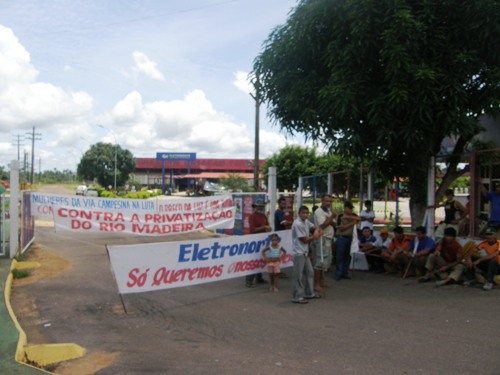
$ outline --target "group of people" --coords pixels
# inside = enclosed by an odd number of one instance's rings
[[[457,283],[464,279],[463,285],[468,286],[476,282],[476,272],[484,274],[484,290],[492,289],[495,275],[500,274],[500,241],[495,227],[488,227],[484,233],[486,239],[477,245],[471,242],[462,247],[457,240],[457,226],[463,207],[453,199],[453,192],[448,190],[446,202],[442,204],[445,208],[445,218],[441,236],[436,242],[426,234],[426,227],[417,227],[414,239],[405,235],[403,228],[399,226],[394,227],[392,239],[387,229],[382,229],[376,237],[373,233],[374,216],[371,201],[365,201],[365,210],[361,211],[360,216],[353,213],[353,204],[348,201],[344,203],[343,212],[331,211],[332,197],[327,194],[322,197],[321,204],[311,216],[307,206],[299,207],[297,218],[293,222],[286,219],[284,214],[285,198],[279,198],[275,217],[276,231],[292,228],[292,252],[293,258],[292,287],[292,303],[305,304],[312,299],[320,298],[325,287],[325,274],[334,264],[335,280],[350,279],[349,270],[351,259],[351,247],[355,232],[360,225],[359,251],[365,254],[371,270],[382,273],[399,273],[402,277],[417,276],[420,283],[436,279],[436,288],[453,282]],[[278,291],[278,279],[281,274],[280,263],[287,251],[280,246],[280,236],[274,232],[271,236],[270,246],[264,249],[262,254],[267,263],[271,281],[270,291]],[[264,211],[265,203],[257,200],[253,206],[256,211],[249,217],[250,233],[272,232]],[[257,283],[267,283],[259,273],[246,277],[246,287],[253,287]]]

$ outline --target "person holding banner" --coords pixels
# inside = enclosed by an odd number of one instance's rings
[[[315,254],[314,277],[314,290],[318,292],[323,292],[325,283],[324,277],[331,265],[332,261],[332,243],[333,245],[335,223],[334,218],[339,215],[337,211],[331,212],[332,196],[326,193],[322,198],[321,205],[314,213],[314,222],[315,226],[323,230],[323,234],[319,239],[315,241]]]
[[[266,262],[271,282],[270,291],[274,292],[278,292],[278,285],[277,285],[279,277],[281,261],[286,254],[286,251],[280,244],[281,239],[277,233],[269,235],[270,246],[266,247],[262,250],[262,254]]]
[[[270,232],[272,229],[269,224],[268,220],[264,212],[265,204],[263,200],[257,199],[252,206],[254,208],[254,212],[249,216],[249,229],[251,234],[260,233]],[[266,284],[268,282],[262,277],[262,273],[255,274],[251,274],[246,276],[246,287],[252,288],[256,286],[256,283],[262,284]]]
[[[321,298],[322,297],[314,293],[313,282],[314,272],[309,257],[309,245],[315,240],[319,238],[322,234],[322,230],[316,227],[308,220],[309,214],[309,210],[307,206],[301,206],[299,210],[299,215],[292,225],[292,237],[293,247],[292,251],[293,257],[292,296],[292,302],[299,304],[307,304],[309,299]]]

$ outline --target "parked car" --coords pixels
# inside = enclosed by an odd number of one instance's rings
[[[92,188],[87,188],[84,194],[84,196],[94,197],[98,197],[98,191],[96,189]]]
[[[83,185],[79,185],[81,186],[77,186],[76,191],[76,195],[81,195],[83,196],[87,190],[87,186]]]

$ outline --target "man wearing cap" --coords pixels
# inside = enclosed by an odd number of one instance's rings
[[[467,271],[466,276],[467,280],[464,282],[464,286],[472,285],[475,281],[475,272],[479,269],[486,273],[483,289],[488,291],[493,288],[493,280],[494,276],[500,274],[500,240],[497,239],[496,228],[488,227],[485,232],[486,240],[479,244],[476,249],[476,253],[466,259]]]
[[[251,234],[260,233],[270,232],[272,229],[269,224],[268,220],[264,212],[265,204],[263,200],[257,199],[252,206],[254,208],[254,212],[249,216],[249,228]],[[246,276],[246,287],[250,288],[255,287],[255,282],[262,284],[267,283],[267,281],[263,279],[261,272],[256,274],[251,274]]]
[[[443,221],[436,230],[435,235],[436,238],[440,238],[444,236],[444,232],[445,228],[452,227],[458,232],[458,226],[461,219],[467,215],[467,210],[461,203],[454,199],[454,193],[452,189],[447,189],[445,192],[445,200],[436,205],[427,207],[430,208],[444,207],[445,217]]]
[[[336,253],[336,264],[335,277],[337,281],[350,278],[348,274],[350,259],[350,252],[353,236],[353,232],[357,223],[361,220],[357,215],[353,214],[353,206],[351,202],[347,201],[344,204],[344,209],[343,213],[337,216]]]

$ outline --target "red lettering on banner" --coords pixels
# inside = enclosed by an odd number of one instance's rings
[[[99,227],[100,231],[111,232],[115,231],[116,232],[124,232],[125,230],[125,225],[120,223],[103,223],[101,222]]]
[[[263,268],[266,264],[266,262],[262,259],[257,259],[259,260],[243,261],[238,261],[240,262],[233,263],[229,266],[228,273],[234,273],[246,271],[249,271]]]
[[[89,211],[74,209],[60,208],[56,211],[60,217],[67,218],[67,217],[75,219],[77,218],[89,220],[94,220],[98,221],[102,220],[107,221],[125,221],[122,213],[105,212],[97,211]]]
[[[233,203],[232,199],[227,199],[222,202],[222,206],[220,207],[225,208],[233,207]]]
[[[140,222],[140,220],[137,214],[133,214],[130,221],[133,222]]]
[[[52,215],[53,211],[51,206],[43,205],[41,205],[37,207],[37,209],[38,213],[42,215],[48,215],[48,214]]]
[[[166,234],[171,233],[186,232],[190,231],[204,228],[203,224],[199,223],[195,228],[193,224],[194,223],[174,224],[155,225],[149,224],[138,224],[134,223],[132,226],[132,232],[136,233],[155,234]]]
[[[145,269],[147,270],[141,274],[137,276],[137,274],[141,271],[137,268],[135,268],[130,271],[128,276],[129,276],[130,281],[127,282],[127,287],[131,288],[137,285],[137,286],[142,287],[145,283],[147,279],[147,273],[149,272],[149,268]]]
[[[72,221],[71,219],[71,229],[77,229],[90,230],[92,226],[92,223],[89,221],[81,221],[73,219]]]

